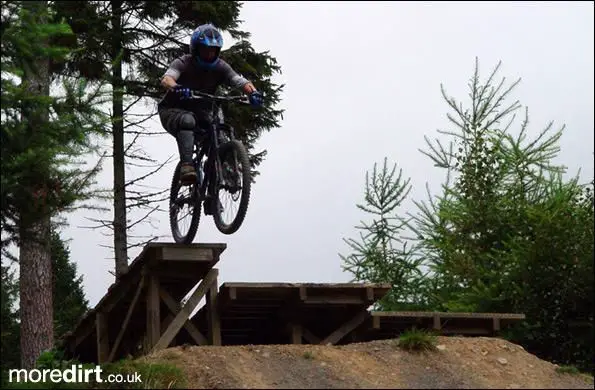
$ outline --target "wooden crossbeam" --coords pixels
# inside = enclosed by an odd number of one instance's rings
[[[127,312],[120,330],[113,345],[107,361],[109,362],[113,361],[116,352],[119,346],[125,332],[127,328],[132,314],[136,306],[138,299],[143,288],[145,283],[145,275],[143,275],[139,283],[133,299]]]
[[[338,328],[325,338],[321,339],[315,335],[298,322],[287,322],[287,328],[291,334],[291,339],[293,344],[302,344],[302,338],[311,344],[318,344],[322,345],[331,344],[335,344],[352,331],[362,324],[367,317],[367,311],[364,310],[353,317]]]
[[[166,348],[171,342],[175,336],[186,322],[197,305],[216,279],[218,275],[218,269],[214,268],[208,272],[205,278],[201,281],[199,285],[183,307],[179,311],[173,320],[157,342],[151,348],[152,352]]]
[[[101,311],[107,315],[128,293],[131,285],[134,285],[135,279],[139,277],[137,276],[133,279],[129,279],[129,281],[121,286],[117,287],[115,292],[101,306]],[[69,348],[70,350],[75,351],[79,345],[91,335],[97,329],[97,318],[95,317],[95,321],[92,320],[87,322],[87,324],[83,324],[72,337]],[[96,316],[97,312],[95,309],[92,309],[84,316]]]
[[[415,318],[428,317],[432,318],[437,315],[442,318],[461,318],[484,319],[489,319],[498,318],[504,320],[522,320],[526,318],[525,314],[513,313],[483,313],[461,312],[427,312],[405,311],[401,312],[381,311],[374,311],[371,316],[388,317],[400,317]]]
[[[362,305],[366,303],[365,299],[360,297],[324,297],[310,296],[303,300],[303,303],[307,305]]]
[[[299,286],[299,298],[302,303],[307,305],[310,304],[314,305],[318,304],[327,305],[360,305],[368,303],[374,298],[374,288],[368,287],[364,290],[366,294],[365,298],[362,296],[316,296],[308,295],[307,286]]]
[[[172,314],[171,318],[168,324],[163,326],[169,326],[173,320],[173,316],[178,314],[180,310],[181,305],[173,299],[169,293],[162,288],[160,288],[160,296],[163,301],[169,309]],[[183,325],[183,326],[198,345],[202,345],[207,344],[207,339],[196,327],[191,321],[187,320]]]
[[[118,282],[117,284],[113,284],[108,290],[108,294],[113,288],[114,290],[109,296],[101,306],[103,311],[107,313],[111,312],[114,307],[119,304],[122,299],[129,294],[132,287],[140,278],[138,274],[132,276],[128,278],[126,282]]]
[[[215,258],[212,248],[199,248],[177,247],[162,247],[160,257],[158,254],[159,261],[191,261],[198,262],[211,261]]]
[[[351,319],[345,323],[324,339],[318,343],[322,345],[331,344],[333,345],[339,341],[349,333],[362,324],[366,317],[368,313],[365,309],[361,311]]]
[[[304,339],[308,342],[312,344],[319,344],[321,340],[321,339],[316,336],[307,329],[303,327],[302,331],[302,335]]]

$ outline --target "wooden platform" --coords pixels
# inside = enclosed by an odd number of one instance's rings
[[[366,328],[358,334],[360,340],[364,341],[394,338],[406,330],[414,327],[418,329],[433,330],[436,334],[445,335],[478,336],[495,336],[503,329],[525,318],[525,314],[507,313],[475,313],[453,312],[390,312],[372,312]]]
[[[61,343],[68,355],[86,362],[107,362],[130,354],[134,356],[155,348],[161,348],[168,345],[170,337],[174,342],[180,328],[184,327],[196,341],[204,342],[205,336],[197,332],[187,322],[190,313],[204,295],[209,293],[209,288],[216,292],[217,280],[217,269],[212,267],[219,261],[219,256],[226,248],[226,244],[204,244],[182,245],[170,243],[152,243],[147,245],[135,260],[130,263],[129,270],[119,281],[113,284],[98,304],[83,317],[73,331],[67,335]],[[199,283],[196,293],[181,311],[181,299]]]
[[[390,290],[390,285],[382,284],[364,284],[260,283],[225,283],[220,287],[217,299],[217,308],[220,324],[222,345],[257,344],[275,344],[302,343],[304,340],[309,343],[336,344],[365,320],[368,314],[367,309]],[[208,323],[207,308],[203,307],[192,320],[200,330],[205,331]]]
[[[492,335],[517,321],[524,319],[523,314],[491,313],[385,312],[370,312],[370,307],[389,292],[391,286],[387,284],[333,283],[225,283],[218,288],[218,271],[215,267],[226,244],[204,244],[180,245],[169,243],[153,243],[146,246],[138,257],[130,264],[128,273],[110,287],[100,302],[81,319],[73,331],[67,335],[58,347],[65,350],[67,357],[76,358],[82,362],[101,363],[113,361],[128,356],[139,356],[155,350],[183,344],[204,345],[281,344],[340,344],[398,337],[406,328],[433,329],[441,334],[468,335]],[[206,297],[206,304],[191,317],[202,297]],[[181,301],[195,289],[186,302]]]

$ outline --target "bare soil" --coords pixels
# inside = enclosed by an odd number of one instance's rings
[[[593,389],[593,378],[580,374],[558,373],[556,365],[546,362],[527,352],[519,346],[498,338],[438,337],[438,350],[426,352],[408,352],[399,348],[395,340],[386,340],[337,346],[304,345],[226,346],[186,346],[166,349],[141,359],[150,362],[166,362],[180,367],[185,374],[188,388],[196,389],[217,388],[260,388],[291,389],[303,388],[473,388],[513,389],[522,388]]]

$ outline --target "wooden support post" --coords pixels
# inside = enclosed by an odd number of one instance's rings
[[[185,304],[177,314],[169,326],[161,336],[157,343],[152,346],[152,352],[162,349],[167,348],[170,343],[182,327],[187,321],[189,319],[190,315],[212,284],[218,275],[218,270],[213,267],[208,273]]]
[[[328,344],[333,345],[339,341],[349,333],[355,329],[362,324],[366,317],[368,313],[365,309],[360,312],[350,320],[345,323],[319,343],[323,345]]]
[[[293,323],[291,324],[292,344],[302,344],[302,328],[301,324],[297,323]]]
[[[218,287],[217,278],[215,278],[210,288],[208,289],[206,298],[208,327],[208,331],[209,341],[211,345],[221,346],[221,339],[220,320],[218,306],[217,301]]]
[[[372,319],[373,325],[373,329],[380,329],[380,317],[377,316],[373,316]]]
[[[161,298],[166,305],[169,309],[172,315],[168,315],[167,319],[168,321],[166,325],[164,320],[162,324],[162,329],[166,329],[171,323],[173,321],[174,315],[177,315],[180,310],[181,305],[173,299],[173,297],[163,289],[161,287],[160,292]],[[188,320],[183,325],[195,342],[199,345],[204,345],[208,343],[207,339],[196,327],[193,323]]]
[[[108,361],[109,362],[113,361],[114,357],[129,323],[132,314],[136,306],[139,297],[142,290],[144,286],[145,277],[144,274],[140,281],[132,301],[124,319],[123,323],[117,336],[115,341],[109,354]]]
[[[433,317],[433,329],[437,330],[441,330],[441,320],[439,314],[434,314]]]
[[[147,329],[147,339],[149,350],[158,342],[161,332],[160,325],[161,321],[160,310],[159,287],[159,280],[156,274],[151,271],[148,275],[148,286],[146,303],[147,315],[146,321]]]
[[[493,319],[493,329],[494,333],[499,332],[501,328],[500,323],[500,318],[496,317],[494,318]]]
[[[368,302],[373,302],[374,300],[374,288],[370,287],[367,287],[366,290],[366,298]]]
[[[293,344],[302,344],[304,340],[311,344],[316,344],[320,343],[320,338],[316,336],[312,333],[306,328],[298,322],[294,321],[291,321],[287,323],[285,330],[289,335]]]
[[[107,313],[101,311],[96,312],[96,324],[97,346],[97,356],[98,364],[102,364],[108,361],[109,353],[109,345]]]
[[[307,291],[305,286],[300,286],[299,289],[299,294],[300,300],[305,301],[307,298]]]

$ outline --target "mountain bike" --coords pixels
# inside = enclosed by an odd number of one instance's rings
[[[224,234],[233,234],[240,228],[246,215],[250,198],[251,182],[251,174],[249,156],[246,148],[240,140],[236,139],[233,127],[225,123],[222,106],[228,103],[250,104],[248,98],[244,96],[219,96],[191,90],[191,95],[187,99],[207,100],[212,104],[212,113],[209,128],[205,129],[195,129],[195,139],[193,151],[193,163],[198,176],[196,182],[189,185],[182,185],[180,179],[180,161],[176,167],[171,181],[169,215],[171,232],[176,243],[190,244],[194,240],[201,217],[201,206],[204,206],[205,215],[212,215],[217,229]],[[224,222],[223,215],[224,209],[222,203],[217,195],[223,190],[228,191],[232,199],[239,202],[238,213],[229,223]],[[190,208],[190,225],[186,233],[181,232],[177,217],[185,205]],[[179,192],[186,192],[180,196]]]

